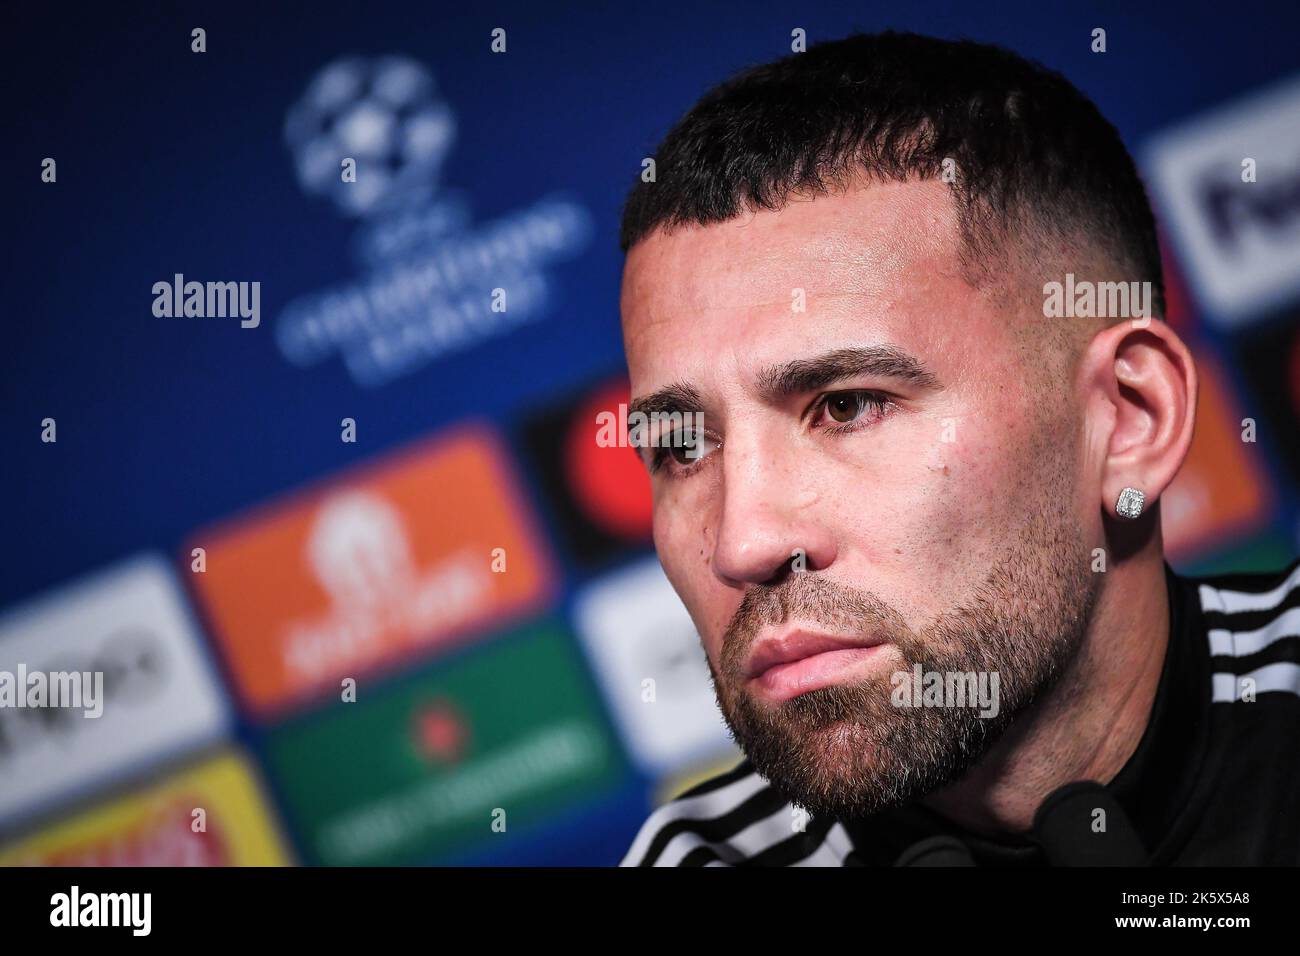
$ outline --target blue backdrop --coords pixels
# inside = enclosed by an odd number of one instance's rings
[[[587,562],[565,535],[565,514],[548,495],[526,433],[535,415],[620,374],[618,216],[624,195],[665,130],[705,89],[742,66],[788,54],[792,29],[804,28],[810,42],[889,27],[997,42],[1059,69],[1095,100],[1136,152],[1156,133],[1296,74],[1300,11],[1291,3],[1226,12],[1221,4],[1132,5],[874,3],[374,4],[26,5],[8,14],[4,178],[10,238],[5,271],[5,346],[0,351],[3,547],[0,557],[0,607],[11,607],[139,552],[162,552],[183,571],[192,534],[472,417],[497,424],[557,570],[548,610],[566,621],[582,586],[650,554],[642,537]],[[343,211],[330,194],[313,194],[300,167],[309,134],[286,135],[286,117],[328,65],[350,59],[364,73],[385,55],[418,65],[435,85],[398,93],[395,111],[432,103],[424,161],[449,242],[465,244],[540,207],[552,231],[537,259],[511,249],[463,288],[476,289],[500,270],[536,279],[534,310],[517,320],[451,332],[428,356],[373,380],[357,373],[334,348],[313,364],[296,364],[280,338],[319,293],[392,275],[399,257],[364,259],[358,246],[383,217]],[[557,802],[527,834],[508,844],[477,843],[415,858],[477,862],[614,862],[657,797],[661,775],[620,756],[618,772],[587,793]],[[155,317],[151,287],[177,273],[199,280],[260,281],[260,326],[244,330],[236,319]],[[1286,436],[1275,430],[1261,458],[1270,495],[1264,535],[1294,546],[1294,484],[1284,467]],[[1251,369],[1192,296],[1188,325],[1225,359],[1231,386],[1249,407]],[[272,772],[270,808],[304,860],[313,857]],[[260,760],[266,726],[237,706],[233,736]],[[21,828],[25,834],[94,804],[104,795],[90,782],[71,802]],[[357,443],[340,442],[340,420],[357,421]],[[166,776],[156,770],[114,785],[125,789]],[[1095,26],[1108,32],[1105,55],[1090,50]],[[42,182],[41,162],[56,159],[57,181]],[[57,422],[57,443],[40,440],[47,417]],[[506,30],[506,53],[491,50],[493,29]],[[191,50],[196,26],[206,30],[206,52]],[[224,664],[213,663],[224,685],[234,681]]]

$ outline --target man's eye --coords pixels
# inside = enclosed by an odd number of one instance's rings
[[[698,429],[680,429],[661,438],[656,447],[651,448],[650,471],[655,472],[667,464],[673,472],[682,473],[689,470],[717,448],[719,443]]]
[[[815,408],[816,414],[814,424],[837,425],[866,424],[883,416],[889,404],[888,399],[880,393],[862,390],[829,393],[823,397]],[[828,421],[819,422],[823,411]]]

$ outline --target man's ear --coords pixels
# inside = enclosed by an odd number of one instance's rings
[[[1161,320],[1125,321],[1099,332],[1086,349],[1082,369],[1088,409],[1089,447],[1099,468],[1100,506],[1109,519],[1127,519],[1117,509],[1123,488],[1134,488],[1144,496],[1144,507],[1149,511],[1172,481],[1186,457],[1193,437],[1198,386],[1195,365],[1184,342]]]

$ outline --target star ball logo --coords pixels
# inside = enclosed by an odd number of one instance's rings
[[[346,216],[374,215],[401,202],[413,202],[431,196],[456,133],[456,121],[448,104],[440,98],[432,75],[415,61],[392,55],[370,60],[351,58],[331,63],[314,78],[300,101],[289,111],[284,134],[293,152],[299,182],[308,193],[329,197]],[[350,161],[363,174],[348,179],[341,167]]]
[[[374,58],[349,57],[328,64],[310,81],[301,99],[288,110],[284,131],[299,183],[308,195],[328,198],[342,215],[359,222],[351,251],[362,274],[324,290],[299,297],[286,306],[275,326],[276,343],[287,361],[304,369],[338,355],[356,384],[376,388],[440,358],[545,318],[556,307],[554,282],[546,267],[578,256],[590,241],[593,223],[586,207],[558,193],[485,223],[473,224],[468,195],[442,189],[442,171],[456,137],[457,120],[429,70],[415,60],[394,55]]]

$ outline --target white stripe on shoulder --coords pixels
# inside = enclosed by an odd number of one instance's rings
[[[677,866],[694,850],[700,847],[709,847],[720,859],[708,865],[734,866],[748,861],[796,835],[794,807],[788,803],[776,811],[751,825],[724,842],[710,842],[694,833],[685,832],[676,835],[665,848],[656,865]],[[846,831],[837,823],[831,827],[813,852],[791,865],[797,867],[839,867],[853,847]]]
[[[770,814],[756,821],[723,842],[711,842],[696,833],[688,831],[676,834],[669,842],[655,863],[660,866],[679,866],[688,854],[699,847],[709,847],[725,864],[733,866],[744,862],[772,846],[794,835],[793,820],[793,808],[787,803]]]
[[[676,799],[655,810],[645,821],[620,865],[625,866],[634,866],[638,864],[661,829],[677,820],[710,820],[724,815],[769,785],[757,773],[752,772],[723,787],[695,796]]]
[[[1199,588],[1203,606],[1208,610],[1215,610],[1227,613],[1235,613],[1245,611],[1267,610],[1277,606],[1293,590],[1300,585],[1300,565],[1281,583],[1267,592],[1253,593],[1213,587],[1207,584],[1201,584]]]
[[[1237,702],[1248,685],[1243,685],[1242,681],[1249,679],[1253,681],[1253,690],[1255,694],[1273,691],[1282,691],[1300,695],[1300,665],[1293,662],[1276,662],[1241,675],[1217,672],[1212,675],[1212,702]]]
[[[1275,618],[1265,626],[1252,631],[1235,632],[1224,629],[1210,629],[1209,634],[1211,653],[1217,656],[1229,656],[1240,657],[1255,653],[1283,638],[1293,636],[1300,636],[1300,608],[1292,608]]]

